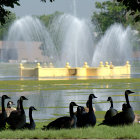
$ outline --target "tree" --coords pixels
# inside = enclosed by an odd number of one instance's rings
[[[98,12],[94,12],[92,18],[93,23],[94,22],[97,22],[103,33],[105,32],[108,27],[112,24],[116,22],[119,23],[124,24],[122,25],[127,25],[128,18],[131,22],[131,18],[126,14],[127,12],[127,10],[125,6],[120,3],[113,1],[115,2],[108,1],[106,1],[101,3],[99,2],[94,3],[96,4],[96,8],[98,9]]]
[[[54,13],[49,15],[45,15],[39,16],[39,18],[42,22],[43,20],[43,22],[48,29],[49,24],[51,24],[51,23],[55,17],[62,15],[63,13],[57,11]]]
[[[16,19],[16,15],[13,13],[8,13],[10,14],[6,16],[8,17],[5,18],[5,24],[1,25],[0,23],[0,40],[4,39],[4,36],[7,34],[9,26],[10,26],[12,22]]]
[[[129,12],[129,10],[131,15],[135,15],[135,21],[139,21],[140,19],[140,0],[116,0],[121,3],[125,6],[127,7],[127,11]]]
[[[8,17],[8,16],[11,12],[10,11],[5,9],[7,7],[15,8],[14,7],[15,5],[19,5],[17,6],[21,5],[19,4],[19,0],[0,0],[0,23],[3,24],[5,23],[6,17]]]
[[[8,16],[11,12],[5,8],[8,8],[6,7],[14,8],[15,5],[20,6],[19,0],[0,0],[0,23],[1,25],[6,23],[5,22],[6,17],[8,17]],[[41,0],[42,2],[46,2],[46,0]],[[50,0],[50,2],[53,2],[55,0]]]

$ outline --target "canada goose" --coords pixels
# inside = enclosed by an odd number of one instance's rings
[[[37,109],[32,106],[29,108],[29,115],[30,123],[25,123],[24,127],[22,128],[33,130],[35,129],[36,125],[33,119],[32,115],[32,111]]]
[[[125,125],[132,124],[134,122],[135,116],[135,115],[131,106],[129,102],[128,95],[133,93],[135,93],[130,90],[126,90],[125,93],[126,104],[123,104],[122,111],[123,112],[118,113],[114,116],[111,118],[107,120],[105,120],[99,125],[103,124],[108,125]]]
[[[5,99],[9,99],[11,98],[6,95],[3,95],[1,99],[2,112],[0,114],[0,128],[4,128],[6,124],[7,114],[5,108]]]
[[[110,101],[111,105],[109,109],[109,111],[108,109],[104,117],[105,120],[109,119],[117,114],[119,112],[117,110],[113,108],[113,99],[110,97],[108,97],[107,101]]]
[[[7,123],[9,124],[11,129],[19,129],[23,127],[25,125],[26,121],[26,117],[23,106],[23,100],[28,100],[26,97],[22,96],[21,96],[19,100],[21,101],[19,101],[20,103],[20,108],[21,109],[12,111],[10,115],[7,119]]]
[[[10,113],[15,110],[17,109],[11,106],[15,104],[11,101],[8,101],[7,106],[7,108],[5,108],[7,115],[8,118],[10,114]]]
[[[48,129],[55,129],[70,128],[75,128],[76,127],[77,119],[73,111],[73,106],[78,106],[75,102],[71,102],[69,105],[69,108],[70,116],[66,116],[58,118],[55,120],[51,122],[46,126],[43,126],[42,130],[43,128],[43,130]]]
[[[94,113],[94,111],[92,105],[92,100],[93,98],[97,98],[94,94],[90,94],[89,97],[89,112],[87,113],[82,113],[80,117],[79,115],[77,122],[78,122],[77,125],[78,127],[93,126],[96,124],[96,117]]]
[[[140,115],[139,114],[135,114],[135,118],[134,123],[140,123]],[[125,102],[122,106],[122,110],[128,109],[127,108],[127,104]]]
[[[14,105],[13,101],[8,101],[7,106],[7,108],[13,108],[12,105]],[[14,109],[15,109],[15,108],[14,107]]]
[[[76,114],[77,120],[77,126],[80,126],[82,119],[82,117],[81,117],[84,113],[88,113],[85,111],[85,107],[81,106],[79,106],[78,105]],[[88,111],[89,113],[89,110]]]
[[[11,101],[8,101],[7,106],[7,108],[5,108],[7,115],[8,118],[10,114],[13,110],[15,110],[17,109],[11,106],[15,104]],[[2,111],[1,109],[0,114]]]

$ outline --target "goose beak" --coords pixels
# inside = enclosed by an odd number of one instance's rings
[[[7,99],[11,99],[11,98],[7,96]]]
[[[24,100],[28,100],[26,97]]]
[[[136,92],[131,91],[127,94],[131,94]]]

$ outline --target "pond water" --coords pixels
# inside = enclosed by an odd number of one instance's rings
[[[114,106],[117,110],[121,110],[122,105],[125,100],[124,93],[125,89],[132,89],[135,93],[129,97],[132,106],[134,110],[139,110],[140,108],[140,92],[139,83],[137,84],[137,88],[135,89],[136,85],[134,85],[131,83],[120,83],[116,85],[115,83],[103,85],[99,85],[95,83],[91,84],[83,85],[84,86],[90,86],[91,90],[49,90],[45,91],[41,90],[24,92],[4,92],[0,92],[1,97],[4,93],[5,94],[9,95],[12,99],[11,100],[16,104],[18,98],[22,95],[26,96],[29,100],[24,102],[25,111],[28,118],[28,109],[31,105],[36,107],[38,111],[34,111],[33,114],[34,119],[38,121],[48,120],[51,119],[56,118],[60,116],[69,115],[69,103],[72,101],[76,102],[79,105],[85,106],[86,102],[88,98],[89,94],[94,93],[98,98],[92,101],[96,104],[93,104],[93,105],[97,111],[105,111],[110,107],[110,103],[106,101],[108,97],[108,96],[112,96],[114,102]],[[10,64],[2,64],[4,65],[0,65],[0,80],[19,80],[18,71],[19,70],[14,68],[17,68],[17,63],[16,65]],[[139,67],[134,70],[138,72],[137,73],[133,72],[131,76],[132,77],[139,78],[140,76],[139,69],[140,71]],[[73,109],[76,110],[76,108]]]
[[[33,105],[34,106],[36,107],[38,111],[34,111],[33,114],[34,119],[37,121],[42,121],[51,119],[56,118],[60,116],[69,115],[69,103],[72,101],[76,102],[79,105],[85,106],[86,102],[88,98],[89,94],[94,93],[98,98],[97,97],[95,101],[93,98],[93,106],[95,107],[96,111],[105,111],[109,109],[110,105],[110,103],[106,101],[109,95],[110,96],[113,98],[114,104],[114,108],[118,109],[116,110],[121,110],[121,108],[124,101],[125,103],[124,91],[126,90],[114,89],[109,89],[105,88],[103,89],[83,90],[60,90],[40,91],[35,91],[18,93],[14,92],[15,93],[7,93],[9,92],[0,93],[0,97],[1,96],[4,94],[6,94],[10,96],[12,101],[16,104],[17,99],[22,95],[26,96],[28,99],[29,100],[25,101],[24,102],[25,111],[27,116],[27,121],[29,121],[28,118],[28,110],[27,108]],[[131,90],[136,92],[135,93],[129,97],[131,104],[134,110],[139,110],[140,108],[140,90],[133,90],[135,89]],[[76,111],[76,108],[73,109]]]

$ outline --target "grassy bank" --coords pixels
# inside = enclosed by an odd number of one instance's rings
[[[125,89],[129,88],[134,89],[139,89],[139,87],[140,79],[136,79],[132,78],[134,79],[99,79],[81,80],[60,80],[36,81],[32,80],[10,81],[0,81],[0,91],[3,92],[7,91],[12,92],[32,91],[37,90],[55,90],[80,89],[101,89],[106,87],[104,86],[110,85],[112,85],[106,88],[111,89]]]
[[[140,132],[139,134],[140,129],[140,125],[137,124],[129,126],[122,126],[124,127],[119,126],[115,127],[103,126],[97,126],[97,125],[93,128],[94,127],[70,129],[66,130],[67,129],[57,130],[53,130],[45,131],[41,130],[41,129],[44,124],[43,122],[41,123],[37,123],[37,129],[35,130],[19,130],[13,131],[9,130],[1,131],[0,134],[0,138],[10,139],[13,138],[21,139],[22,138],[26,139],[24,138],[32,139],[30,138],[39,139],[64,139],[71,138],[76,139],[80,138],[87,139],[91,139],[95,138],[102,139],[140,139]]]

